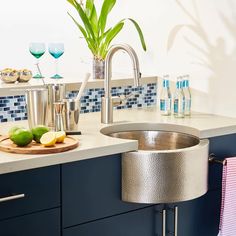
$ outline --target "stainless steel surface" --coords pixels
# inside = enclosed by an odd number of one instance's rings
[[[64,102],[56,102],[54,103],[55,115],[55,131],[63,131],[65,130],[64,125],[63,118],[63,114]]]
[[[172,150],[161,150],[157,151],[153,150],[148,150],[126,153],[122,154],[122,199],[127,202],[148,203],[169,203],[190,200],[201,196],[207,192],[208,188],[208,148],[209,144],[208,140],[200,140],[199,144],[188,148]]]
[[[19,71],[19,76],[18,81],[21,82],[28,82],[32,77],[32,71],[25,69]]]
[[[220,160],[216,159],[216,157],[214,153],[211,153],[209,156],[209,163],[213,163],[214,165],[214,163],[223,165],[223,166],[227,164],[227,160],[226,159],[222,160]]]
[[[178,236],[178,206],[175,206],[174,209],[174,236]]]
[[[164,208],[162,211],[162,236],[166,236],[166,211]]]
[[[143,131],[135,130],[133,131],[127,131],[117,132],[109,134],[107,135],[109,136],[117,138],[125,139],[138,140],[139,147],[137,148],[140,150],[173,150],[185,148],[190,147],[197,145],[201,141],[197,137],[190,135],[182,133],[175,132],[161,131]]]
[[[59,102],[63,100],[65,97],[65,84],[49,84],[47,85],[48,91],[48,125],[52,127],[54,127],[55,121],[55,112],[54,105],[52,105],[56,102]]]
[[[104,99],[102,99],[101,121],[101,122],[107,124],[114,122],[113,121],[113,100],[111,94],[111,86],[112,66],[112,60],[113,56],[117,51],[122,50],[123,50],[128,53],[132,61],[133,66],[134,80],[134,84],[135,86],[139,86],[139,81],[141,73],[140,72],[139,65],[139,61],[137,55],[132,47],[126,44],[116,44],[118,45],[113,45],[109,50],[106,57],[105,62],[105,75],[104,84],[105,94]]]
[[[80,101],[75,99],[64,99],[63,101],[65,105],[64,108],[63,112],[64,126],[66,131],[79,131],[79,125],[80,107]]]
[[[0,72],[0,76],[3,82],[8,83],[15,83],[19,77],[19,71],[12,69],[8,68],[6,69],[5,69],[1,71]]]
[[[36,88],[34,89],[27,89],[26,92],[26,96],[27,112],[29,128],[32,128],[38,125],[47,125],[47,121],[48,97],[48,90],[44,88]]]
[[[195,133],[196,130],[176,125],[165,124],[139,123],[129,123],[125,125],[116,125],[105,127],[100,131],[104,134],[112,137],[136,140],[138,141],[138,151],[133,151],[122,154],[122,200],[129,202],[144,203],[169,203],[185,201],[200,197],[206,193],[208,189],[208,158],[209,140],[201,140],[197,137],[186,133],[177,132],[177,130],[187,130],[191,133]]]
[[[0,203],[3,202],[12,201],[13,200],[20,199],[25,197],[25,194],[16,194],[18,195],[14,195],[6,197],[0,198]]]

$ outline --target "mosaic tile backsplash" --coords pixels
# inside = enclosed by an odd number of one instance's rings
[[[117,107],[114,109],[122,109],[131,108],[144,107],[151,106],[156,104],[157,92],[157,83],[150,83],[137,88],[132,86],[118,87],[113,87],[111,91],[112,96],[127,95],[133,92],[133,96],[127,100],[126,104]],[[16,96],[10,96],[0,97],[0,123],[4,122],[24,120],[27,120],[27,115],[25,99],[25,95],[20,95]],[[85,90],[84,94],[81,99],[81,113],[97,112],[101,110],[101,99],[104,95],[104,88],[93,88]],[[77,95],[77,91],[72,91],[67,94],[67,97],[73,98]]]

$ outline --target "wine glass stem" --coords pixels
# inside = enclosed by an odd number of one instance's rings
[[[37,68],[37,71],[40,76],[42,76],[42,75],[39,65],[39,59],[36,59],[36,63],[35,64]]]
[[[55,59],[55,75],[59,75],[58,68],[58,59]]]

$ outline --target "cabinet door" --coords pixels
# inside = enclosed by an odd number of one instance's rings
[[[221,194],[220,190],[215,191],[210,191],[205,195],[197,199],[177,204],[179,212],[178,217],[178,235],[183,236],[216,236],[218,233],[218,229],[220,216],[220,212]],[[174,228],[174,214],[169,210],[167,220],[167,228],[169,232],[173,232]],[[173,207],[175,205],[169,205],[169,207]]]
[[[41,210],[48,209],[60,206],[60,165],[54,166],[12,173],[0,175],[0,196],[1,200],[8,200],[0,203],[0,220],[31,213]],[[7,198],[13,196],[15,197],[24,195],[22,197],[14,199],[9,199]]]
[[[55,208],[57,209],[49,210],[45,211],[14,218],[6,220],[0,221],[0,236],[60,236],[60,209]]]
[[[155,212],[153,207],[149,207],[144,209],[140,210],[133,211],[129,213],[119,215],[100,220],[65,229],[63,232],[63,236],[155,236]]]
[[[235,146],[236,140],[236,134],[232,134],[230,135],[226,135],[222,136],[214,137],[210,139],[210,153],[214,153],[215,154],[217,159],[219,160],[223,160],[224,158],[229,157],[236,156],[236,144]],[[222,166],[223,165],[210,163],[209,168],[209,190],[219,189],[221,188],[222,170]]]
[[[106,217],[130,211],[136,209],[145,207],[146,205],[125,203],[121,201],[121,164],[120,155],[112,155],[114,156],[109,156],[65,164],[62,165],[62,197],[63,227],[67,227]]]

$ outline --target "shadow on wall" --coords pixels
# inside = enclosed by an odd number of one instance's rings
[[[204,45],[204,49],[188,37],[184,36],[186,43],[199,52],[200,57],[192,58],[197,61],[190,62],[206,68],[212,72],[208,82],[208,95],[201,93],[200,96],[204,95],[205,102],[209,103],[210,108],[212,113],[236,117],[236,78],[235,74],[236,70],[236,12],[232,10],[235,9],[236,5],[232,0],[228,0],[228,3],[233,15],[232,19],[227,18],[222,12],[218,12],[218,15],[224,27],[234,39],[233,49],[229,52],[226,51],[226,41],[223,35],[215,39],[213,44],[209,38],[209,33],[205,29],[201,22],[195,0],[192,0],[194,10],[194,14],[192,14],[181,4],[179,0],[176,0],[176,2],[183,12],[190,20],[193,23],[180,25],[176,25],[171,31],[168,38],[167,48],[168,52],[172,47],[179,32],[184,28],[188,29],[199,37]]]

